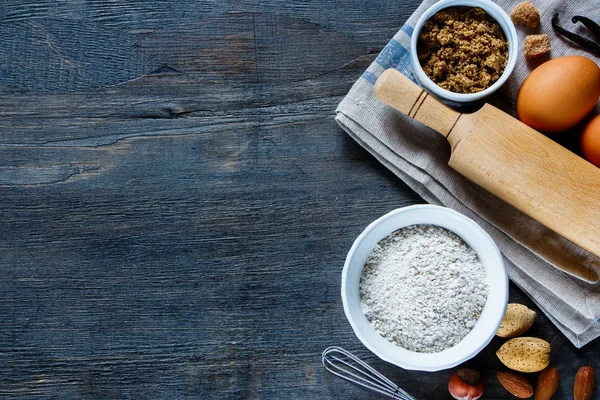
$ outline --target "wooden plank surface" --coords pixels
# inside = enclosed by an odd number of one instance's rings
[[[0,398],[29,399],[247,399],[295,399],[380,398],[324,372],[319,355],[330,344],[354,351],[420,399],[448,399],[446,385],[450,371],[435,373],[407,372],[376,359],[358,342],[343,314],[339,292],[343,260],[355,237],[376,217],[395,208],[423,201],[351,139],[333,121],[336,104],[416,7],[419,1],[267,1],[90,2],[14,1],[0,3],[0,265],[4,277],[0,282]],[[569,398],[575,372],[579,365],[598,365],[599,343],[577,351],[544,316],[539,318],[532,332],[553,343],[552,363],[559,367],[563,381],[558,398]],[[494,354],[500,343],[496,340],[469,364],[486,373],[489,399],[508,398],[493,376],[500,365]],[[536,307],[516,288],[511,286],[511,299]]]

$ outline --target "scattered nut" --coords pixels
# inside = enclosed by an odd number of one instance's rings
[[[506,366],[511,369],[522,372],[537,372],[542,370],[549,365],[550,354],[551,348],[549,343],[541,339],[533,337],[520,337],[511,339],[504,343],[496,353],[501,362]]]
[[[548,34],[542,34],[540,35],[527,35],[525,39],[524,51],[524,55],[526,59],[531,59],[536,58],[545,54],[549,53],[551,50],[550,40]]]
[[[530,28],[535,28],[539,27],[540,23],[540,16],[539,12],[531,2],[526,1],[516,5],[511,11],[510,16],[511,20],[517,25],[521,25]]]
[[[504,317],[496,334],[497,336],[505,338],[512,338],[523,334],[531,327],[535,320],[536,314],[535,312],[524,305],[516,303],[508,303]]]
[[[532,396],[534,391],[531,385],[524,376],[514,372],[508,371],[498,371],[497,374],[497,378],[503,387],[511,394],[516,397],[521,398],[528,398]]]
[[[550,400],[556,391],[558,387],[559,383],[559,374],[557,368],[549,366],[540,372],[537,382],[534,399],[537,400]]]
[[[592,396],[595,386],[595,372],[593,368],[589,366],[584,366],[579,369],[576,375],[574,385],[574,400],[590,400]]]
[[[451,375],[448,385],[448,389],[453,398],[459,400],[474,400],[478,399],[482,396],[484,389],[484,381],[479,372],[472,369],[464,368]]]
[[[457,369],[456,373],[461,380],[472,386],[474,386],[478,385],[481,380],[481,374],[479,371],[469,368],[463,368],[458,370]]]

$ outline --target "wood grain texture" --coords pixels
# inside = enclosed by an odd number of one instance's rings
[[[446,384],[450,371],[431,374],[404,371],[376,359],[361,346],[344,317],[339,292],[342,264],[354,239],[373,219],[395,208],[423,201],[347,136],[333,121],[334,109],[356,79],[415,8],[418,2],[328,1],[319,2],[237,1],[52,2],[19,0],[0,3],[0,29],[38,25],[65,38],[62,59],[48,49],[18,53],[15,46],[42,46],[40,32],[29,28],[3,38],[0,49],[12,72],[0,78],[0,257],[3,278],[0,282],[0,397],[10,399],[290,399],[380,398],[324,372],[319,354],[329,345],[341,345],[358,354],[420,399],[447,399]],[[578,365],[597,365],[600,346],[594,342],[581,352],[574,349],[549,321],[541,316],[531,332],[553,343],[553,360],[564,380],[557,398],[567,398]],[[484,370],[489,399],[507,398],[494,377],[500,362],[493,355],[500,343],[496,339],[470,365]],[[68,54],[71,49],[101,49],[91,64],[85,54]],[[511,301],[522,301],[537,310],[516,287],[511,287]],[[64,62],[80,67],[81,75],[74,74]]]
[[[94,23],[73,19],[43,18],[12,22],[4,21],[0,24],[0,34],[4,41],[4,45],[0,51],[0,84],[20,89],[43,91],[56,89],[71,90],[115,85],[138,77],[161,67],[161,63],[135,48],[135,37],[115,29],[109,29]]]

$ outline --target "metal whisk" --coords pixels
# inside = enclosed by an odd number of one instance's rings
[[[344,379],[382,394],[387,395],[393,399],[398,400],[417,400],[353,354],[337,346],[333,346],[326,349],[322,355],[322,362],[325,368],[330,372]]]

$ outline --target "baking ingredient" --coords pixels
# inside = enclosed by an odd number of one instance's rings
[[[527,35],[525,39],[524,51],[523,52],[526,59],[533,59],[549,53],[551,50],[551,46],[549,36],[546,34],[542,34],[538,35]]]
[[[511,339],[504,343],[496,353],[501,362],[506,366],[511,369],[522,372],[537,372],[542,370],[548,366],[550,357],[550,344],[544,340],[533,337],[520,337]]]
[[[535,28],[539,27],[540,23],[540,16],[539,12],[533,4],[529,1],[525,1],[518,4],[511,10],[510,15],[511,19],[515,25],[521,25],[530,28]]]
[[[547,61],[532,71],[522,84],[517,97],[517,111],[519,119],[526,124],[536,129],[549,133],[558,132],[568,129],[582,120],[594,107],[600,95],[600,69],[592,59],[581,56],[566,56]]]
[[[575,377],[574,386],[574,400],[590,400],[592,396],[595,386],[595,372],[593,368],[589,366],[584,366],[579,369]]]
[[[506,66],[508,59],[508,43],[499,23],[479,7],[450,7],[439,11],[426,21],[419,34],[417,52],[419,61],[426,75],[435,83],[442,88],[457,93],[474,93],[479,92],[489,87],[500,78]]]
[[[481,375],[478,371],[469,368],[465,368],[457,371],[451,375],[448,385],[449,392],[456,400],[475,400],[480,398],[484,391],[484,381]]]
[[[523,304],[513,303],[508,303],[504,317],[496,334],[497,336],[505,338],[510,338],[522,335],[532,326],[535,320],[536,313]]]
[[[558,387],[559,383],[559,374],[557,368],[549,366],[539,373],[539,374],[536,386],[534,400],[550,400],[556,391]]]
[[[379,242],[369,256],[363,269],[360,284],[362,311],[379,334],[396,345],[412,351],[428,353],[439,352],[455,345],[472,330],[484,306],[489,290],[484,268],[475,251],[453,233],[443,228],[431,225],[413,225],[394,232]]]
[[[558,18],[559,14],[555,13],[552,18],[551,23],[555,31],[562,35],[564,37],[577,44],[584,49],[597,54],[600,47],[598,41],[589,40],[589,38],[567,30],[558,25]],[[580,22],[589,29],[594,36],[599,37],[600,25],[591,19],[583,16],[576,16],[571,17],[571,21],[574,23]]]
[[[593,164],[600,167],[600,115],[596,115],[585,127],[581,137],[581,146],[584,157]]]
[[[511,394],[516,397],[521,398],[530,398],[533,394],[533,388],[525,377],[517,373],[510,371],[497,371],[497,378],[503,387]]]
[[[470,385],[475,386],[479,384],[482,379],[482,376],[480,372],[474,369],[470,368],[462,368],[456,371],[456,375],[462,380]]]

